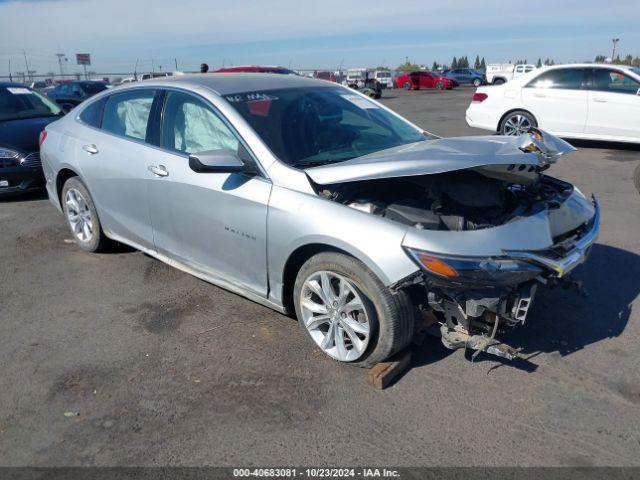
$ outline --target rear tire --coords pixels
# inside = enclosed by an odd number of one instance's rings
[[[436,88],[440,90],[443,90],[443,85],[441,81],[438,81],[436,84]]]
[[[500,85],[505,83],[505,80],[501,78],[497,78],[493,80],[493,85]]]
[[[295,281],[293,302],[300,327],[311,340],[327,355],[339,361],[360,367],[370,367],[386,359],[410,344],[414,329],[414,308],[407,294],[403,292],[391,293],[369,269],[359,261],[345,254],[330,252],[324,252],[311,257],[301,268]],[[358,336],[352,341],[354,333]],[[341,290],[347,293],[340,295]]]
[[[409,82],[405,82],[403,85],[403,88],[406,90],[411,90],[411,84]]]
[[[481,86],[482,85],[482,81],[479,79],[477,78],[473,80],[473,86],[476,87],[476,88]]]
[[[73,237],[77,245],[83,250],[89,252],[103,252],[108,250],[114,246],[114,242],[106,237],[102,229],[95,206],[87,188],[78,177],[71,177],[64,184],[61,196],[61,202],[65,216]]]
[[[518,136],[528,132],[531,127],[537,127],[537,121],[529,112],[522,110],[516,110],[506,115],[502,120],[499,126],[499,132],[501,135]]]

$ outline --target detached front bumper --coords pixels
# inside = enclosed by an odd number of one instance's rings
[[[524,323],[531,307],[539,284],[577,286],[567,278],[574,269],[585,261],[598,237],[600,225],[600,210],[598,202],[593,198],[593,216],[578,228],[559,236],[556,243],[546,250],[504,250],[506,261],[516,261],[530,266],[538,272],[525,281],[509,284],[505,283],[465,284],[449,279],[436,278],[426,265],[421,284],[426,290],[428,308],[434,313],[439,325],[438,334],[447,348],[468,348],[478,353],[482,351],[511,359],[518,357],[517,350],[497,340],[496,335],[511,327]],[[451,262],[454,268],[459,265]]]

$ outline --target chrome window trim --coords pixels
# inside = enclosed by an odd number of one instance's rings
[[[128,141],[160,151],[164,153],[168,153],[183,157],[188,159],[188,155],[181,154],[172,150],[167,149],[149,143],[145,140],[141,140],[113,133],[103,129],[95,127],[84,122],[80,118],[80,114],[87,108],[94,103],[106,97],[106,102],[112,96],[140,89],[145,90],[154,90],[154,96],[162,91],[174,90],[183,93],[190,94],[201,99],[207,104],[213,107],[214,111],[220,118],[232,131],[245,148],[258,168],[261,177],[270,180],[265,168],[249,146],[248,142],[244,139],[238,130],[226,116],[207,98],[189,89],[170,86],[158,86],[136,85],[117,91],[111,91],[94,99],[89,103],[81,105],[83,108],[78,111],[74,117],[74,121],[86,128],[123,140]]]

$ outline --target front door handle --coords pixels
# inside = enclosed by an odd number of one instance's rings
[[[165,177],[169,175],[169,173],[163,165],[154,166],[152,165],[153,166],[148,166],[148,170],[158,177]]]
[[[602,103],[606,103],[607,101],[606,99],[598,97],[597,97],[593,98],[594,103],[595,102]]]
[[[533,94],[535,97],[544,98],[546,97],[546,94],[544,93],[538,92],[534,92],[534,94]]]
[[[93,144],[89,144],[91,145],[83,145],[82,148],[83,150],[92,155],[95,154],[97,154],[99,151],[97,147]]]

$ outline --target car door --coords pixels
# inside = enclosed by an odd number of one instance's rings
[[[266,230],[267,207],[272,185],[270,181],[259,174],[231,173],[201,173],[191,170],[188,155],[215,150],[227,150],[237,154],[256,168],[253,159],[234,129],[208,101],[191,93],[175,90],[166,90],[159,143],[160,148],[149,165],[149,194],[155,244],[158,252],[171,257],[192,269],[215,279],[231,283],[265,297],[267,293]]]
[[[640,139],[640,82],[621,70],[606,68],[592,68],[592,84],[589,93],[589,110],[585,133],[593,135],[602,136],[622,137],[636,140]]]
[[[80,120],[94,105],[99,106],[101,102],[105,102],[99,128],[93,128],[88,119],[77,135],[79,162],[83,177],[96,204],[101,221],[108,232],[143,248],[154,249],[153,237],[146,190],[147,166],[152,160],[154,150],[147,143],[149,130],[148,125],[156,90],[138,88],[111,95],[91,104],[81,113]]]
[[[432,88],[434,83],[432,78],[428,73],[424,72],[420,72],[419,75],[420,88]]]
[[[552,133],[567,134],[584,132],[587,117],[588,93],[588,68],[559,68],[546,71],[536,77],[522,88],[522,104],[535,116],[539,127]]]

